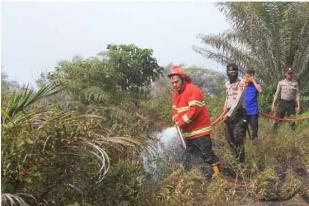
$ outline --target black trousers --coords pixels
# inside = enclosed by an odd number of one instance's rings
[[[256,115],[247,115],[247,122],[250,126],[252,131],[252,139],[257,139],[258,137],[258,122],[259,114],[254,114]]]
[[[215,154],[212,149],[212,142],[209,134],[195,139],[185,141],[187,146],[185,153],[184,168],[189,171],[192,167],[192,157],[193,155],[198,156],[203,159],[203,161],[210,165],[217,164],[219,161],[218,157]]]
[[[275,116],[279,118],[285,118],[283,117],[288,116],[295,115],[296,111],[295,113],[296,101],[294,100],[280,100],[278,104],[277,110]],[[273,125],[272,130],[273,128],[273,132],[276,132],[278,126],[278,122],[274,122]],[[291,130],[295,130],[295,122],[291,122],[290,125],[290,127],[293,129]]]
[[[232,117],[228,117],[226,121],[225,122],[225,130],[224,128],[225,133],[225,137],[236,159],[240,162],[244,162],[245,160],[245,150],[244,146],[246,134],[247,124],[246,118],[246,113],[244,109],[243,108],[239,108],[235,113],[236,114]]]

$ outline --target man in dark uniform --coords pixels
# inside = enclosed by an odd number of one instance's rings
[[[225,121],[225,137],[236,159],[240,162],[245,162],[245,150],[244,145],[246,134],[247,125],[246,116],[246,112],[244,107],[245,87],[245,82],[238,79],[238,66],[235,64],[227,64],[227,75],[229,80],[225,83],[226,89],[226,98],[223,111],[224,116],[223,117]]]
[[[275,112],[275,117],[282,118],[287,114],[287,116],[293,115],[300,112],[300,95],[298,83],[293,78],[293,69],[290,67],[286,67],[285,72],[285,79],[281,81],[278,82],[277,89],[273,100],[272,107],[272,111]],[[278,122],[275,122],[272,127],[273,133],[275,133],[278,126]],[[295,129],[295,124],[293,121],[290,125],[293,130]],[[277,110],[275,111],[276,103],[278,103]]]

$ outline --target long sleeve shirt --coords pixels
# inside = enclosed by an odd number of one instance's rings
[[[211,123],[209,115],[208,110],[204,101],[204,96],[202,91],[197,86],[190,83],[185,83],[184,89],[180,93],[176,92],[173,93],[173,120],[175,117],[179,125],[183,132],[184,139],[192,139],[196,138],[210,134],[211,130]]]
[[[231,84],[230,83],[228,80],[225,85],[226,87],[226,96],[225,107],[229,110],[227,114],[228,118],[229,117],[233,116],[237,109],[241,107],[244,107],[245,91],[245,82],[239,80]]]

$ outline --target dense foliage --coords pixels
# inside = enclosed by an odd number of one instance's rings
[[[139,154],[149,136],[153,131],[170,126],[170,99],[165,99],[164,94],[168,95],[170,91],[169,86],[163,86],[159,82],[153,86],[164,95],[142,100],[137,108],[133,102],[125,99],[118,106],[94,103],[65,104],[67,97],[65,93],[52,86],[43,87],[39,90],[21,89],[14,92],[3,93],[2,128],[2,205],[8,205],[12,202],[22,205],[106,205],[232,205],[252,204],[256,201],[264,200],[271,201],[285,200],[294,197],[303,204],[302,196],[308,195],[305,171],[309,166],[308,139],[306,135],[308,131],[308,122],[299,123],[295,134],[283,125],[278,135],[270,135],[270,127],[268,122],[262,119],[260,129],[260,141],[254,145],[249,139],[247,143],[247,160],[245,164],[240,165],[235,161],[224,140],[222,126],[216,127],[213,134],[214,148],[221,160],[224,175],[211,180],[205,180],[202,171],[197,169],[187,172],[177,165],[169,164],[169,169],[162,175],[160,180],[152,178],[151,174],[145,172]],[[207,97],[207,104],[213,119],[220,114],[224,99],[223,95],[212,97]],[[159,164],[161,160],[153,159]]]
[[[98,56],[83,60],[82,58],[75,58],[70,62],[68,61],[60,62],[54,71],[49,74],[47,78],[53,83],[65,89],[69,96],[76,100],[80,100],[84,103],[96,102],[97,103],[106,103],[112,101],[115,103],[119,102],[118,99],[125,95],[129,94],[135,98],[138,98],[146,95],[149,91],[150,84],[159,77],[160,77],[162,69],[157,63],[156,59],[152,55],[153,51],[150,49],[141,49],[134,45],[108,45],[107,50],[98,54]]]
[[[102,204],[102,202],[112,205],[122,202],[135,202],[142,183],[134,179],[141,176],[141,165],[138,161],[138,151],[156,124],[151,120],[160,115],[160,111],[157,106],[148,107],[153,104],[150,99],[139,99],[140,106],[136,107],[131,96],[138,97],[141,88],[148,93],[151,81],[155,80],[159,76],[161,68],[156,64],[156,60],[151,56],[152,51],[148,49],[140,49],[133,45],[111,45],[105,59],[93,58],[85,60],[76,57],[70,62],[61,62],[54,72],[44,75],[39,81],[40,88],[36,91],[28,87],[24,88],[18,86],[2,78],[2,108],[1,116],[2,122],[2,148],[1,152],[2,160],[2,204],[41,205],[67,205],[76,202],[80,204]],[[113,65],[117,60],[119,54],[129,57],[124,61],[118,61],[127,65],[134,63],[131,74],[121,73],[119,65]],[[120,83],[130,78],[129,87],[123,87]],[[141,75],[137,82],[126,75]],[[120,177],[124,177],[117,187],[114,181]],[[113,189],[115,185],[118,193],[111,194],[108,188]],[[119,89],[120,94],[116,95],[117,89]],[[105,188],[106,195],[102,198]]]
[[[2,205],[64,205],[68,206],[91,205],[255,205],[262,201],[283,201],[288,200],[287,204],[309,204],[308,178],[309,156],[308,121],[297,123],[296,132],[291,131],[287,125],[282,124],[277,135],[271,135],[269,120],[261,118],[259,140],[253,143],[249,138],[246,142],[246,163],[240,164],[235,161],[224,138],[222,124],[215,127],[212,134],[214,149],[220,160],[222,168],[222,175],[206,180],[202,171],[196,168],[191,171],[184,171],[182,165],[174,164],[167,159],[167,170],[158,177],[146,172],[141,157],[142,152],[152,152],[149,143],[158,144],[152,134],[171,125],[171,90],[168,79],[163,75],[167,70],[158,65],[151,49],[143,49],[133,45],[108,45],[106,51],[100,53],[95,57],[84,59],[76,57],[71,61],[63,61],[56,66],[55,70],[38,80],[39,89],[24,88],[4,78],[2,79],[1,142],[1,178]],[[234,61],[240,65],[242,71],[246,68],[253,68],[257,70],[259,78],[263,80],[265,94],[273,93],[274,85],[281,78],[284,64],[292,64],[297,70],[297,77],[303,86],[308,78],[308,3],[259,3],[224,3],[219,5],[233,23],[234,30],[217,36],[203,35],[203,41],[218,51],[199,49],[198,51],[223,63]],[[223,76],[207,70],[192,67],[185,70],[193,77],[193,82],[203,88],[206,94],[205,100],[213,120],[221,113],[224,101],[223,84]],[[261,96],[261,106],[267,105],[268,101],[266,96]],[[158,164],[163,161],[154,156],[153,163]],[[304,95],[309,90],[301,88]],[[302,115],[309,115],[308,111]]]
[[[232,29],[217,35],[211,35],[205,34],[199,36],[205,46],[203,47],[196,47],[195,50],[205,56],[226,65],[227,63],[234,62],[238,64],[242,72],[248,69],[255,69],[259,78],[273,91],[277,82],[283,78],[284,69],[288,65],[292,66],[296,71],[296,78],[299,82],[302,89],[307,86],[309,66],[309,4],[304,2],[300,3],[282,2],[252,2],[248,3],[240,2],[235,3],[227,2],[218,4],[219,9],[225,13],[227,20],[231,21]]]

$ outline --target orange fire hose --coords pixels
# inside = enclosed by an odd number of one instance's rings
[[[293,118],[282,118],[276,117],[272,115],[268,114],[264,112],[259,112],[260,115],[267,119],[268,119],[279,122],[295,122],[309,120],[309,116]],[[222,121],[223,121],[223,120],[222,116],[223,117],[225,113],[223,112],[220,116],[215,119],[212,124],[213,128],[215,126]]]
[[[223,112],[213,121],[212,122],[211,126],[214,127],[215,126],[222,121],[223,121],[223,116],[228,112]]]
[[[261,113],[261,116],[265,117],[265,118],[280,122],[293,122],[302,121],[309,120],[309,116],[305,117],[291,118],[279,118],[263,112],[259,112],[260,115]]]

